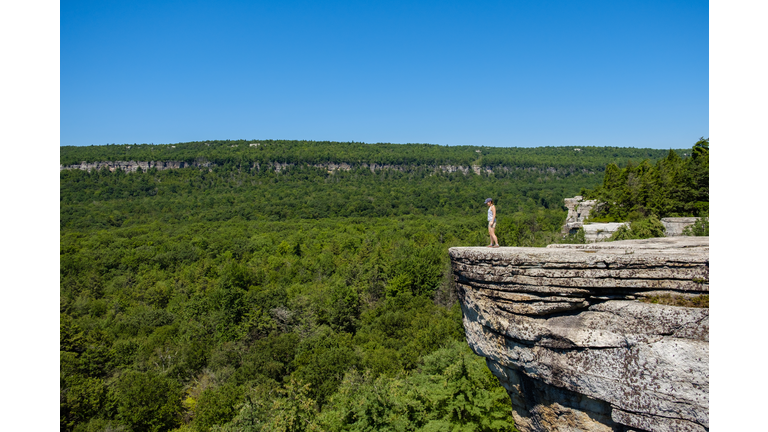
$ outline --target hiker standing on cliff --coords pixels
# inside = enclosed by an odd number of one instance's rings
[[[489,243],[488,247],[497,248],[499,247],[498,240],[495,234],[495,230],[497,221],[496,216],[496,209],[494,204],[492,198],[486,198],[485,203],[488,207],[488,227],[490,238],[491,245]]]

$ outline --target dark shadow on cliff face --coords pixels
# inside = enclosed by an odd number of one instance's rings
[[[489,364],[490,369],[504,369],[503,373],[508,377],[508,381],[503,383],[511,398],[516,415],[516,422],[522,427],[527,427],[532,430],[561,430],[563,426],[577,430],[591,430],[597,423],[616,432],[630,432],[626,426],[614,422],[611,415],[613,409],[610,404],[565,389],[552,386],[531,378],[517,370]],[[641,429],[632,428],[633,432],[647,432]]]

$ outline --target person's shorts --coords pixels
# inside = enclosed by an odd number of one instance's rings
[[[488,224],[489,230],[490,228],[495,229],[496,227],[496,221],[492,221],[494,222],[489,222]]]

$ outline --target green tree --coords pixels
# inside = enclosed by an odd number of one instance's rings
[[[589,199],[596,199],[601,203],[589,218],[594,221],[634,221],[646,218],[653,214],[659,217],[701,215],[708,212],[709,202],[709,182],[708,139],[702,139],[692,148],[692,156],[683,160],[671,149],[666,157],[652,165],[647,159],[637,165],[629,161],[623,170],[611,164],[606,167],[603,185],[591,191],[582,189],[582,194]]]
[[[171,429],[179,424],[181,410],[181,393],[180,386],[173,380],[154,372],[142,372],[129,370],[123,373],[118,380],[115,387],[118,417],[136,432],[152,432]]]
[[[689,226],[685,227],[682,234],[686,236],[709,236],[709,218],[707,214],[699,219],[693,224]]]
[[[485,365],[483,360],[473,355],[464,342],[456,341],[424,358],[416,372],[410,376],[381,377],[375,378],[369,373],[361,374],[355,371],[348,373],[339,390],[330,401],[330,407],[321,414],[320,422],[326,431],[398,431],[402,430],[427,431],[451,430],[464,431],[515,431],[511,415],[512,409],[508,395]]]
[[[201,395],[195,406],[193,424],[196,431],[208,431],[215,425],[220,425],[229,422],[237,413],[237,407],[242,402],[242,398],[244,394],[244,387],[230,383],[217,387],[210,387],[204,390]]]
[[[608,241],[654,238],[664,237],[665,228],[658,218],[652,215],[650,217],[632,222],[629,228],[622,226],[612,234]]]

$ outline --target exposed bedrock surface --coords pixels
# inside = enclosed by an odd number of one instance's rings
[[[512,399],[517,427],[523,431],[708,431],[708,351],[708,309],[671,306],[641,302],[642,297],[666,294],[689,296],[708,294],[709,263],[708,237],[671,237],[584,245],[551,245],[546,248],[450,248],[450,254],[468,342],[476,353],[485,357],[489,367],[505,387]]]

